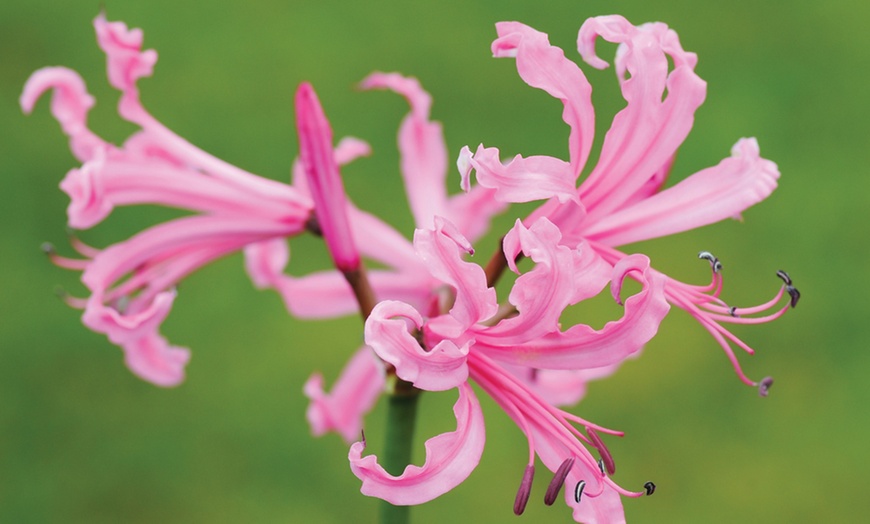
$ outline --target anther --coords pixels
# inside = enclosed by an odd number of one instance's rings
[[[770,389],[774,382],[774,379],[769,376],[761,380],[758,385],[758,389],[760,397],[767,397]]]
[[[597,463],[600,471],[601,471],[602,475],[605,475],[605,467],[603,459],[599,459]]]
[[[723,266],[719,259],[709,251],[701,251],[698,255],[698,259],[704,259],[710,262],[712,269],[714,273],[719,273],[723,268]]]
[[[555,473],[553,478],[550,483],[545,494],[544,503],[549,506],[554,503],[569,472],[574,463],[575,459],[570,457],[565,459]]]
[[[608,474],[612,476],[615,472],[615,463],[607,447],[593,429],[587,427],[586,431],[592,445],[598,450],[602,462]]]
[[[315,235],[319,237],[323,237],[323,231],[316,216],[313,212],[305,223],[305,229]]]
[[[787,272],[783,270],[779,270],[775,273],[779,278],[783,280],[786,285],[792,285],[792,281]]]
[[[736,306],[732,306],[729,308],[729,312],[730,316],[735,317],[735,318],[740,316],[736,313],[737,308]]]
[[[644,485],[647,497],[651,495],[655,492],[656,486],[652,481],[647,481]]]
[[[575,485],[574,494],[574,499],[576,503],[580,502],[586,484],[585,480],[581,480]]]
[[[785,284],[785,289],[791,298],[790,303],[792,308],[796,307],[801,295],[799,291],[793,285],[793,283],[788,273],[782,270],[778,270],[776,274]]]
[[[45,254],[50,256],[56,253],[56,252],[55,248],[53,244],[49,242],[45,242],[41,244],[40,248]]]
[[[516,515],[521,515],[524,511],[531,492],[531,487],[534,475],[534,465],[529,464],[526,468],[519,488],[515,500],[513,510]]]

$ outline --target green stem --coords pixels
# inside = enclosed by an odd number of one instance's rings
[[[386,446],[381,459],[381,464],[389,474],[396,476],[400,475],[411,461],[413,437],[417,406],[420,391],[409,384],[391,374],[388,379],[396,380],[391,389],[392,393],[388,395],[388,404],[386,438]],[[410,522],[410,506],[395,506],[383,500],[381,504],[380,520],[381,524],[406,524]]]

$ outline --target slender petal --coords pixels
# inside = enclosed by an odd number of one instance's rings
[[[383,364],[374,355],[371,348],[364,346],[357,351],[342,371],[331,392],[327,393],[323,390],[323,377],[319,374],[312,375],[304,386],[304,393],[311,401],[305,414],[314,435],[319,436],[331,431],[336,431],[349,443],[358,437],[363,427],[363,418],[373,407],[383,390],[385,381]]]
[[[457,422],[457,431],[441,434],[425,442],[426,458],[423,466],[408,465],[398,478],[389,474],[377,463],[377,457],[373,455],[361,457],[366,443],[358,441],[351,446],[348,456],[352,472],[363,481],[361,492],[366,495],[380,498],[395,505],[412,505],[427,502],[449,491],[464,481],[477,465],[482,454],[485,440],[484,422],[480,406],[471,388],[466,382],[458,387],[459,397],[453,409]]]
[[[184,369],[190,358],[190,351],[186,348],[178,347],[169,345],[165,338],[155,332],[136,339],[125,341],[121,346],[125,356],[125,363],[132,372],[141,378],[156,385],[164,387],[171,387],[179,385],[185,378]]]

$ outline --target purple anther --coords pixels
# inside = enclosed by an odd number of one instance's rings
[[[592,444],[598,451],[608,474],[612,476],[615,472],[615,464],[611,454],[606,446],[594,430],[587,427],[586,432]]]
[[[574,494],[574,498],[576,503],[580,502],[586,484],[585,480],[581,480],[575,485]]]
[[[655,492],[656,486],[652,481],[647,481],[644,485],[647,497],[651,495]]]
[[[711,265],[711,267],[714,273],[719,273],[723,269],[723,265],[717,257],[711,253],[707,251],[702,251],[698,253],[698,258],[707,260]]]
[[[575,460],[573,457],[565,459],[555,473],[545,493],[544,502],[548,506],[554,503]]]
[[[775,273],[779,278],[783,280],[786,285],[792,285],[792,281],[787,272],[783,270],[779,270]]]
[[[736,318],[740,316],[736,313],[737,308],[736,306],[731,306],[729,309],[729,315]]]
[[[774,382],[773,378],[768,376],[761,380],[758,385],[758,389],[760,397],[767,397],[770,389]]]
[[[532,483],[534,475],[534,465],[530,464],[526,468],[519,488],[515,500],[513,510],[516,515],[521,515],[524,511],[527,503],[530,496]]]
[[[797,288],[791,285],[786,285],[786,292],[791,296],[790,304],[792,308],[796,307],[801,295]]]
[[[600,472],[601,470],[602,475],[605,475],[605,466],[603,460],[599,458],[599,459],[597,462]]]

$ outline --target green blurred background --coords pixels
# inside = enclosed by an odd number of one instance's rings
[[[302,79],[314,83],[338,136],[353,135],[370,141],[376,153],[344,170],[348,190],[358,203],[411,234],[397,171],[395,132],[407,106],[394,94],[358,92],[353,86],[373,69],[417,75],[434,97],[433,117],[443,122],[452,159],[462,145],[483,142],[510,153],[565,155],[566,130],[558,103],[519,81],[512,60],[492,60],[489,49],[496,20],[521,20],[544,32],[574,60],[576,31],[586,17],[620,12],[635,23],[661,20],[677,30],[685,48],[699,53],[698,73],[708,81],[708,96],[673,170],[674,181],[722,159],[740,136],[758,136],[763,155],[779,163],[781,186],[769,200],[733,221],[632,247],[649,254],[658,268],[683,281],[706,282],[709,269],[694,257],[701,248],[715,252],[725,263],[725,299],[738,305],[762,301],[777,290],[776,269],[788,269],[804,296],[799,308],[776,323],[734,330],[758,350],[756,357],[740,356],[750,377],[776,376],[776,384],[767,400],[739,383],[715,342],[685,314],[675,309],[643,356],[606,381],[594,383],[576,413],[628,434],[608,441],[620,467],[615,479],[633,489],[653,478],[659,487],[654,497],[625,501],[626,515],[633,522],[852,522],[867,519],[866,472],[870,462],[868,302],[867,192],[870,45],[866,29],[870,5],[856,1],[788,2],[731,1],[715,8],[695,1],[449,2],[135,2],[106,0],[107,18],[145,29],[146,45],[161,54],[154,77],[141,82],[144,104],[169,127],[209,152],[263,176],[285,180],[296,149],[291,94]],[[63,64],[80,72],[98,101],[91,118],[94,130],[118,142],[135,129],[115,116],[116,93],[106,84],[104,61],[90,26],[102,3],[44,1],[0,3],[0,183],[2,232],[0,290],[0,522],[373,522],[378,504],[362,495],[347,465],[346,446],[336,435],[313,439],[305,422],[302,384],[313,370],[322,370],[330,383],[362,336],[358,319],[305,323],[289,318],[276,294],[254,291],[236,254],[186,279],[164,331],[174,343],[193,348],[187,382],[175,389],[158,389],[135,378],[123,367],[119,350],[81,325],[78,314],[53,296],[57,285],[81,296],[77,275],[49,265],[38,246],[50,240],[66,253],[65,198],[56,185],[75,163],[44,99],[31,117],[23,117],[16,101],[27,76],[38,67]],[[489,438],[482,462],[467,482],[446,495],[413,511],[417,521],[512,522],[511,504],[523,470],[527,442],[493,402],[483,400]],[[107,223],[81,235],[101,247],[179,213],[150,207],[117,210]],[[595,87],[599,145],[610,118],[623,104],[611,72],[585,69]],[[428,436],[450,428],[453,394],[424,395],[419,435]],[[559,503],[549,509],[539,502],[548,479],[541,469],[524,522],[568,522],[571,514]],[[292,272],[302,273],[329,263],[317,241],[293,242]],[[366,423],[373,451],[378,451],[384,411],[380,405]],[[598,311],[582,311],[596,323],[607,319]],[[602,55],[610,61],[613,46],[599,45]]]

